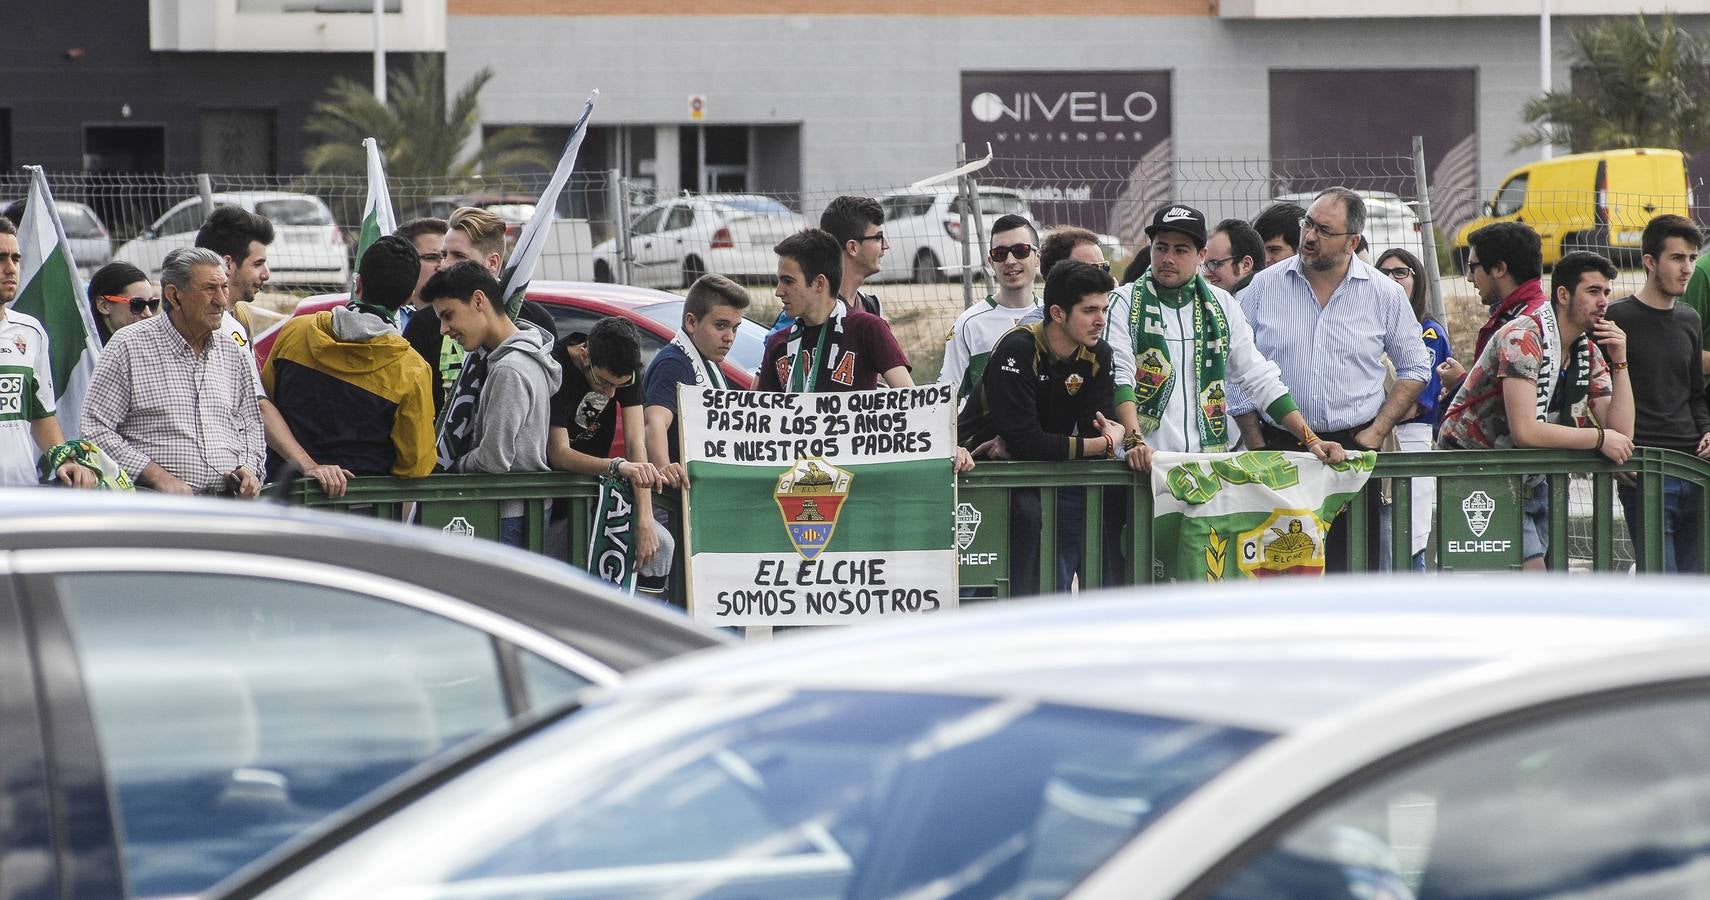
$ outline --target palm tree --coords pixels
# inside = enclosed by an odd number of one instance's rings
[[[443,60],[436,54],[417,55],[411,70],[390,73],[387,103],[381,104],[367,86],[346,78],[337,78],[314,108],[304,128],[324,141],[306,152],[305,161],[311,173],[363,174],[367,167],[361,143],[365,137],[377,137],[385,157],[387,176],[398,178],[440,178],[553,167],[557,161],[542,150],[526,128],[506,128],[487,136],[473,155],[460,159],[459,154],[478,126],[478,94],[495,73],[485,67],[459,90],[448,106],[446,102]]]
[[[1678,24],[1670,13],[1654,24],[1641,15],[1630,18],[1606,18],[1571,28],[1571,58],[1574,74],[1574,91],[1546,93],[1527,102],[1523,112],[1524,121],[1534,127],[1513,142],[1512,149],[1566,143],[1575,152],[1641,147],[1677,148],[1690,151],[1710,146],[1710,79],[1706,78],[1704,61],[1710,41]]]

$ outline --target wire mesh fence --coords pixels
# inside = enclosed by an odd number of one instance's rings
[[[1541,234],[1546,266],[1571,249],[1596,249],[1622,265],[1615,296],[1625,296],[1643,285],[1638,236],[1646,220],[1665,211],[1692,214],[1690,194],[1648,182],[1603,180],[1568,189],[1514,179],[1497,188],[1429,184],[1419,155],[1372,155],[1270,159],[1175,159],[1167,142],[1139,160],[1075,160],[1018,156],[996,157],[972,175],[928,185],[858,184],[790,193],[661,196],[616,172],[578,172],[560,199],[538,278],[615,282],[679,292],[702,273],[718,272],[749,284],[755,300],[749,317],[769,326],[779,310],[772,288],[776,264],[772,248],[784,235],[814,224],[833,198],[846,194],[878,198],[885,213],[886,252],[864,288],[878,294],[920,381],[937,377],[945,335],[958,314],[994,290],[994,272],[986,260],[991,226],[1002,214],[1024,215],[1044,234],[1068,225],[1092,229],[1119,278],[1133,259],[1152,212],[1167,202],[1198,207],[1212,224],[1231,217],[1249,221],[1275,202],[1309,203],[1322,188],[1337,185],[1358,189],[1368,201],[1365,235],[1375,258],[1395,246],[1437,263],[1437,284],[1456,356],[1466,359],[1488,310],[1465,276],[1465,227],[1491,218],[1523,220]],[[368,184],[363,176],[111,175],[48,173],[79,266],[87,272],[116,258],[156,275],[166,251],[191,243],[211,204],[240,203],[273,219],[280,237],[269,250],[272,289],[286,311],[297,296],[347,285]],[[512,239],[532,214],[549,176],[542,174],[388,181],[399,220],[446,215],[460,205],[482,206],[505,218]],[[1590,557],[1590,483],[1574,482],[1571,555]],[[17,173],[0,175],[0,206],[25,194],[28,179]],[[1618,558],[1632,559],[1623,528],[1618,527]]]

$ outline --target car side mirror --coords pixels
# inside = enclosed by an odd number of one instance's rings
[[[1484,205],[1485,214],[1493,217],[1497,215],[1496,210],[1496,203],[1493,199],[1492,201],[1487,201]]]
[[[142,234],[143,239],[154,239],[158,237],[157,232],[152,228],[145,230]]]

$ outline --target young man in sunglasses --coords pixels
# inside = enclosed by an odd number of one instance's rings
[[[954,322],[947,336],[943,364],[937,381],[956,386],[958,399],[965,401],[980,380],[994,345],[1029,313],[1039,308],[1040,300],[1035,290],[1040,260],[1037,234],[1030,222],[1021,216],[1010,214],[999,218],[991,229],[989,259],[997,277],[997,290],[963,312]]]

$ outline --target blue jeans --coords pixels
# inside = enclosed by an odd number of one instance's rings
[[[1698,535],[1700,524],[1697,519],[1699,506],[1699,487],[1675,478],[1665,477],[1663,493],[1663,529],[1662,536],[1664,572],[1696,573],[1699,569]],[[1617,494],[1623,508],[1636,556],[1642,558],[1644,548],[1638,488],[1617,483]]]
[[[525,529],[526,515],[522,516],[500,517],[499,541],[506,545],[520,548],[525,547]]]

